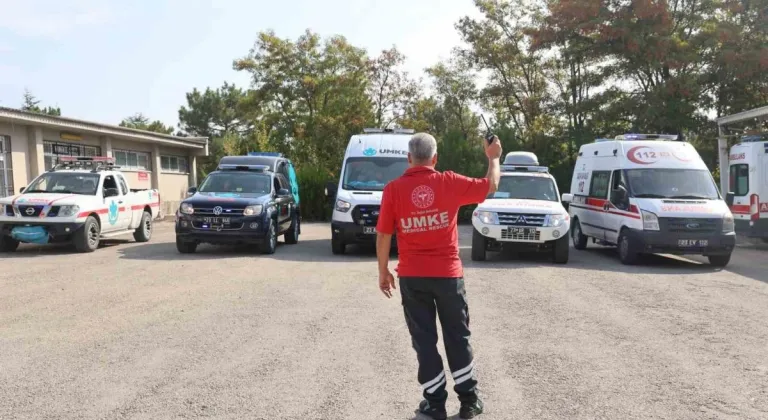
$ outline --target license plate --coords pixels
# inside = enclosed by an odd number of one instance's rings
[[[228,217],[203,217],[202,220],[203,223],[214,225],[226,225],[230,224],[230,218]]]
[[[535,235],[537,229],[533,228],[520,228],[510,227],[507,232],[511,235]]]
[[[363,229],[363,233],[366,234],[375,234],[376,232],[376,231],[375,227],[364,227]]]
[[[707,247],[708,245],[708,240],[704,239],[699,240],[697,239],[682,239],[678,240],[678,246],[681,247]]]

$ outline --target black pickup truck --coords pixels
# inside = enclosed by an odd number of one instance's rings
[[[287,244],[297,244],[300,232],[300,211],[292,191],[298,191],[287,177],[279,172],[273,172],[273,165],[256,164],[240,159],[235,163],[229,164],[222,162],[216,170],[208,175],[198,188],[193,187],[188,191],[191,195],[181,203],[176,215],[176,240],[178,252],[192,254],[200,243],[221,244],[248,244],[257,245],[262,253],[271,254],[276,251],[278,236],[283,235]]]

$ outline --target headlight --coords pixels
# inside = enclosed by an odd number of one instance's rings
[[[658,218],[656,214],[645,210],[641,210],[642,216],[643,226],[643,230],[660,231]]]
[[[249,216],[261,214],[263,210],[263,206],[261,205],[253,205],[245,207],[243,214],[246,216]]]
[[[191,204],[187,203],[182,203],[180,207],[180,212],[184,214],[193,214],[194,212],[193,206]]]
[[[564,225],[569,219],[568,214],[551,214],[546,216],[543,227],[559,227]]]
[[[58,214],[59,217],[70,217],[76,215],[79,211],[80,210],[79,206],[75,205],[66,205],[60,207]]]
[[[475,215],[476,215],[481,222],[485,224],[498,224],[498,217],[496,212],[484,211],[477,211]]]
[[[338,199],[340,200],[337,200],[335,205],[335,209],[340,212],[348,212],[351,208],[351,204],[343,200]]]
[[[735,231],[735,223],[733,215],[730,212],[723,216],[723,223],[722,232],[725,233],[730,233]]]

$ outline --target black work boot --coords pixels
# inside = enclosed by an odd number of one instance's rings
[[[427,400],[423,400],[420,402],[418,412],[425,415],[433,419],[439,420],[443,420],[447,419],[447,413],[444,406],[431,406]]]
[[[459,414],[461,419],[472,419],[478,415],[483,413],[483,402],[478,398],[475,402],[471,403],[462,403]]]

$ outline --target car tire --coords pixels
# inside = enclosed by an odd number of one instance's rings
[[[286,231],[284,235],[284,239],[286,244],[297,244],[299,239],[300,226],[299,225],[300,221],[297,215],[294,215],[292,219],[291,227]]]
[[[569,259],[569,253],[570,245],[568,236],[564,236],[554,241],[553,254],[553,262],[557,264],[566,264]]]
[[[571,229],[571,235],[573,243],[575,249],[580,250],[586,250],[588,242],[588,237],[583,234],[579,220],[575,218],[573,225]]]
[[[708,256],[709,261],[711,266],[719,267],[723,267],[727,266],[730,261],[731,257],[731,254],[727,254],[725,255],[712,255]]]
[[[145,211],[142,215],[141,221],[139,227],[135,229],[133,236],[137,242],[147,242],[151,239],[152,231],[152,217],[150,213]]]
[[[176,240],[176,245],[178,253],[187,254],[195,253],[198,245],[196,242],[192,242],[184,241],[179,237],[177,235]]]
[[[341,255],[345,253],[346,249],[346,244],[339,238],[337,234],[333,233],[332,234],[331,244],[332,246],[332,253],[335,255]]]
[[[277,237],[276,224],[274,220],[270,220],[269,224],[267,228],[267,235],[264,242],[261,244],[260,249],[263,254],[273,254],[276,252],[277,244]]]
[[[635,250],[631,238],[626,229],[623,229],[620,234],[618,241],[617,248],[619,256],[621,263],[625,265],[633,265],[637,263],[639,259],[639,254]]]
[[[0,252],[12,252],[16,251],[20,243],[12,237],[8,236],[0,236]]]
[[[83,253],[87,253],[95,251],[98,247],[100,242],[100,225],[94,216],[88,216],[81,228],[74,233],[73,238],[73,243],[77,251]]]
[[[480,232],[473,228],[472,244],[471,253],[471,259],[474,261],[485,261],[487,252],[487,245],[488,241],[486,237],[481,234]]]

